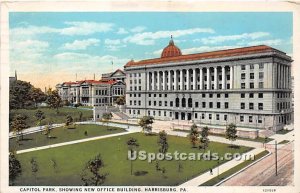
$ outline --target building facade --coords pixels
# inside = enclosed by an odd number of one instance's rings
[[[170,40],[169,45],[163,49],[162,53],[160,58],[142,60],[136,62],[132,60],[127,63],[124,68],[126,75],[126,104],[127,108],[126,113],[131,117],[135,118],[147,115],[153,116],[157,119],[166,120],[192,120],[195,122],[216,125],[226,125],[230,123],[234,123],[238,126],[245,127],[262,128],[276,130],[283,128],[284,125],[292,123],[293,119],[293,109],[291,103],[291,65],[292,59],[283,52],[267,46],[256,46],[186,55],[182,55],[181,50]]]
[[[56,84],[56,88],[63,101],[68,101],[73,104],[81,104],[85,106],[112,106],[117,98],[121,96],[125,95],[125,84],[122,80],[125,76],[124,71],[118,70],[113,73],[109,73],[109,75],[106,75],[104,79],[98,80],[87,80],[71,82],[65,82],[61,84]]]

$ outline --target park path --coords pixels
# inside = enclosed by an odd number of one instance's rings
[[[19,154],[26,153],[34,151],[42,150],[51,148],[60,147],[62,146],[76,144],[90,141],[102,139],[107,138],[119,136],[125,135],[133,133],[135,133],[138,131],[128,131],[120,133],[112,134],[101,136],[94,137],[83,139],[77,140],[66,142],[60,143],[49,145],[38,147],[28,149],[20,150],[15,153]]]

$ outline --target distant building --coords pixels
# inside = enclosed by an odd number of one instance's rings
[[[125,95],[125,86],[124,79],[125,75],[123,71],[119,70],[112,73],[103,74],[101,80],[84,80],[72,82],[72,81],[59,84],[56,85],[56,88],[63,101],[68,101],[73,104],[77,104],[81,103],[82,105],[89,106],[111,106],[115,102],[118,97]]]
[[[137,61],[130,60],[124,67],[126,75],[126,113],[131,117],[141,117],[147,115],[163,120],[192,120],[195,122],[214,125],[226,125],[230,123],[234,123],[238,126],[244,127],[261,128],[277,130],[293,122],[292,91],[291,66],[292,58],[281,51],[264,45],[224,50],[202,53],[183,55],[180,50],[171,39],[168,45],[163,50],[160,58],[156,58]]]
[[[15,81],[17,80],[17,71],[15,71],[15,76],[13,77],[9,77],[9,82],[10,84]]]

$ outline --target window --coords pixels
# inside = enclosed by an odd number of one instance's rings
[[[263,103],[258,103],[258,108],[259,110],[263,110]]]
[[[170,101],[170,107],[173,107],[173,101]]]
[[[186,107],[186,99],[184,98],[183,97],[181,103],[182,107]]]
[[[216,114],[216,120],[219,120],[219,114]]]
[[[179,108],[179,98],[176,98],[175,103],[177,108],[178,106]]]
[[[228,109],[228,105],[229,106],[227,101],[226,103],[225,101],[224,105],[225,109]]]
[[[245,70],[246,69],[245,65],[241,65],[241,70]]]
[[[240,122],[244,122],[244,116],[242,114],[240,117]]]
[[[130,105],[132,105],[132,101],[130,99]]]
[[[223,95],[225,96],[223,97],[228,98],[229,95],[227,93]]]
[[[224,115],[224,121],[227,121],[227,115]]]
[[[249,123],[252,123],[253,121],[253,117],[251,116],[248,117]]]
[[[196,113],[194,115],[196,120],[198,118],[198,114]]]
[[[156,97],[156,94],[154,94],[154,97]]]
[[[241,75],[241,79],[244,80],[246,75],[244,74],[246,73],[242,73]]]
[[[241,103],[240,105],[240,109],[245,109],[245,103]]]
[[[245,93],[241,93],[241,98],[245,98]]]
[[[213,98],[213,94],[209,94],[209,98]]]
[[[264,88],[264,82],[259,82],[259,88]]]
[[[250,89],[253,89],[254,87],[254,83],[252,81],[250,84]]]
[[[192,104],[192,98],[189,98],[188,101],[188,107],[191,107],[189,108],[193,107]]]
[[[258,98],[263,98],[263,93],[258,93]]]
[[[151,106],[151,101],[148,101],[148,105]]]
[[[198,108],[199,107],[199,103],[197,102],[195,102],[195,107]]]
[[[245,83],[241,83],[241,89],[245,89]]]
[[[249,109],[253,110],[254,108],[254,103],[249,103]]]
[[[220,94],[217,94],[217,98],[220,98]]]
[[[264,68],[264,64],[262,63],[259,64],[259,69],[263,69]]]
[[[147,95],[150,97],[151,97],[151,94]]]
[[[202,102],[202,108],[206,108],[206,102]]]
[[[250,64],[250,69],[254,69],[254,64]]]
[[[264,77],[264,72],[259,72],[259,79],[263,79]]]
[[[154,106],[156,106],[156,101],[154,101]]]
[[[204,92],[202,95],[202,98],[205,98],[206,96]]]
[[[258,116],[258,123],[262,123],[262,117],[260,116]]]
[[[209,114],[209,118],[211,121],[212,117],[212,114]]]
[[[249,93],[249,98],[254,98],[254,93]]]
[[[162,97],[162,94],[159,94],[159,97]]]
[[[161,111],[158,111],[158,116],[161,116]]]
[[[202,115],[201,119],[205,119],[205,114],[203,112]]]
[[[250,73],[250,79],[254,79],[254,73]]]
[[[165,97],[167,97],[167,94],[165,94]]]
[[[209,102],[209,108],[213,108],[213,102]]]
[[[221,108],[221,103],[219,102],[217,102],[217,108]]]
[[[167,106],[167,101],[165,101],[165,106]]]

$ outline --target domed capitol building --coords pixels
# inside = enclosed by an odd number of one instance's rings
[[[292,60],[290,56],[283,52],[268,46],[263,45],[216,51],[184,55],[171,38],[168,45],[163,49],[160,58],[149,59],[138,61],[131,60],[123,67],[126,74],[126,113],[133,118],[137,118],[148,115],[160,120],[192,120],[196,123],[216,125],[226,125],[234,122],[237,126],[244,127],[262,128],[276,130],[282,129],[286,125],[291,123],[293,118],[293,109],[291,103],[291,64]]]

